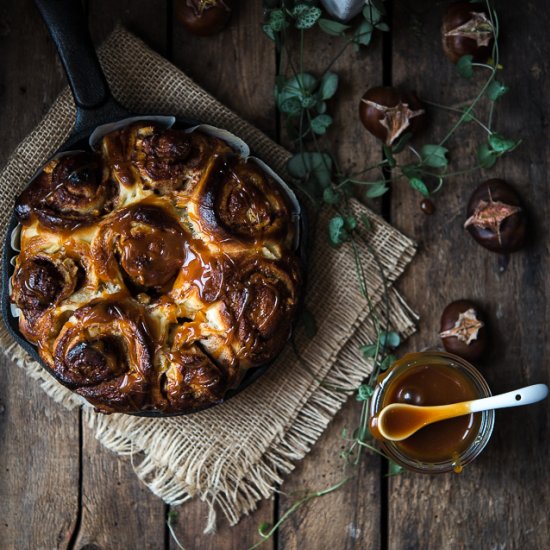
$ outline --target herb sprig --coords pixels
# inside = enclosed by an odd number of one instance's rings
[[[440,191],[447,180],[482,169],[492,168],[500,157],[518,147],[521,141],[504,137],[493,129],[494,112],[499,99],[509,90],[497,77],[502,69],[498,42],[500,29],[498,16],[490,0],[483,0],[494,36],[491,60],[486,63],[474,63],[472,56],[466,55],[457,62],[457,71],[461,77],[472,81],[476,72],[487,71],[471,101],[448,107],[423,98],[424,104],[444,111],[457,118],[439,142],[422,144],[418,149],[411,145],[411,133],[405,133],[392,146],[382,145],[382,160],[354,172],[344,171],[339,165],[337,156],[318,142],[334,122],[328,111],[327,101],[337,96],[339,77],[331,69],[340,56],[351,46],[357,49],[370,45],[375,30],[386,32],[390,30],[384,19],[386,11],[382,0],[367,0],[360,16],[350,25],[330,18],[315,0],[264,0],[266,17],[263,30],[275,43],[279,58],[279,66],[275,87],[276,104],[284,119],[287,134],[296,152],[288,163],[287,169],[305,195],[317,206],[326,205],[335,211],[327,226],[329,242],[337,248],[345,243],[352,247],[360,292],[366,300],[376,336],[375,342],[363,345],[360,350],[364,358],[373,364],[371,375],[356,391],[356,400],[362,404],[359,425],[350,435],[346,429],[342,435],[349,446],[340,454],[344,461],[344,475],[342,480],[325,489],[309,493],[294,502],[273,527],[263,523],[259,530],[261,540],[251,548],[256,548],[268,540],[293,513],[309,501],[340,489],[356,475],[348,470],[358,465],[364,450],[384,455],[371,442],[368,427],[368,409],[378,376],[396,361],[392,351],[400,345],[400,335],[388,328],[389,310],[388,289],[383,268],[372,247],[365,241],[375,259],[384,284],[385,326],[378,316],[369,295],[362,258],[359,252],[358,240],[362,238],[359,226],[368,231],[371,221],[365,217],[358,220],[352,213],[349,200],[358,187],[365,187],[364,195],[367,200],[381,196],[400,180],[406,180],[411,187],[427,198]],[[342,46],[318,77],[304,69],[305,33],[315,27],[330,35],[343,38]],[[476,159],[467,169],[451,170],[449,142],[460,127],[468,123],[477,124],[485,137],[477,148]],[[298,61],[294,59],[289,44],[290,32],[299,32]],[[476,110],[483,101],[489,103],[487,121],[482,121]],[[402,162],[396,157],[407,149],[414,157],[414,162]],[[401,473],[401,466],[389,461],[388,476]],[[373,178],[365,179],[372,172],[379,174]]]

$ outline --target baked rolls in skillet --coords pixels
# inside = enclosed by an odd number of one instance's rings
[[[297,238],[296,209],[285,190],[259,165],[243,158],[225,142],[198,129],[191,132],[164,128],[157,124],[140,121],[103,136],[99,152],[69,152],[50,161],[17,200],[16,211],[21,227],[20,251],[11,282],[11,298],[18,311],[20,331],[27,340],[37,346],[38,353],[57,379],[103,412],[188,412],[223,400],[226,390],[237,387],[248,369],[268,363],[278,355],[290,335],[300,293],[301,271],[295,245]]]

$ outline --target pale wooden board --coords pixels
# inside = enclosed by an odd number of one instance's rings
[[[548,126],[544,122],[550,114],[549,89],[542,72],[547,66],[549,16],[543,5],[535,13],[511,3],[499,2],[503,33],[502,62],[506,66],[501,78],[513,89],[502,105],[495,125],[503,134],[523,138],[524,145],[490,171],[453,178],[436,199],[436,214],[430,218],[421,213],[418,207],[419,199],[404,183],[396,187],[392,197],[392,223],[420,241],[421,249],[408,277],[404,278],[401,286],[405,294],[418,309],[422,319],[420,332],[407,343],[408,351],[438,344],[439,317],[446,304],[455,299],[470,298],[480,302],[488,313],[492,328],[493,344],[490,356],[477,364],[496,393],[531,383],[548,382],[548,342],[545,336],[545,320],[548,316],[547,293],[548,249],[547,209]],[[493,438],[483,455],[460,475],[426,476],[411,474],[392,479],[389,485],[389,549],[420,548],[444,549],[471,548],[546,548],[550,537],[548,517],[550,482],[546,471],[549,461],[548,403],[509,411],[498,411]],[[478,184],[490,177],[503,177],[513,183],[525,199],[537,228],[537,238],[528,250],[512,255],[506,272],[499,272],[497,256],[478,246],[462,228],[469,195]],[[396,10],[394,41],[393,80],[416,90],[420,93],[444,104],[471,97],[472,84],[457,79],[455,68],[444,57],[435,36],[440,23],[440,9],[419,19],[425,23],[420,39],[413,39],[410,30],[410,14],[398,3]],[[460,147],[454,156],[461,170],[472,160],[473,128],[468,127],[455,142]],[[438,116],[437,120],[449,127],[449,118]],[[425,79],[427,74],[438,75],[437,79]]]
[[[0,361],[0,548],[63,548],[69,542],[76,524],[78,504],[79,452],[78,445],[79,412],[68,412],[49,398],[19,367],[2,357]],[[0,164],[4,164],[12,150],[40,120],[63,85],[64,77],[54,54],[54,49],[42,22],[34,12],[31,1],[5,0],[0,7],[0,119],[2,126],[0,137]]]

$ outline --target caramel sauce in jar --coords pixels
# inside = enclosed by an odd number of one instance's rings
[[[491,391],[477,370],[461,358],[442,352],[420,352],[406,355],[381,376],[371,401],[369,427],[374,437],[380,440],[381,446],[391,459],[406,468],[420,472],[461,471],[464,465],[480,453],[490,436],[494,419],[494,411],[470,414],[430,424],[402,441],[387,441],[382,438],[377,428],[377,415],[385,407],[393,403],[403,403],[424,406],[447,405],[489,396]],[[395,425],[391,431],[399,432],[400,427]],[[401,419],[406,423],[408,419]]]

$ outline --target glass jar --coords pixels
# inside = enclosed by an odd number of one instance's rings
[[[425,368],[424,381],[429,368],[432,375],[432,382],[430,388],[431,393],[437,390],[434,374],[442,374],[448,378],[455,376],[457,380],[461,380],[471,391],[471,396],[459,401],[491,396],[490,388],[478,370],[462,358],[445,352],[435,351],[425,351],[414,353],[410,353],[394,363],[386,372],[380,375],[370,403],[369,418],[374,418],[382,408],[397,401],[428,405],[445,404],[441,402],[415,402],[414,392],[419,389],[411,385],[411,391],[404,389],[403,398],[395,399],[395,392],[401,380],[406,385],[405,380]],[[379,441],[382,451],[392,460],[406,469],[421,473],[432,473],[461,472],[463,467],[476,458],[486,446],[493,431],[495,414],[493,409],[470,415],[468,439],[457,438],[456,449],[436,458],[424,459],[407,449],[407,444],[411,444],[413,437],[420,437],[426,446],[431,445],[426,431],[434,428],[435,424],[424,428],[403,442],[383,440]],[[442,424],[459,420],[457,419],[442,421],[437,429],[442,430]]]

